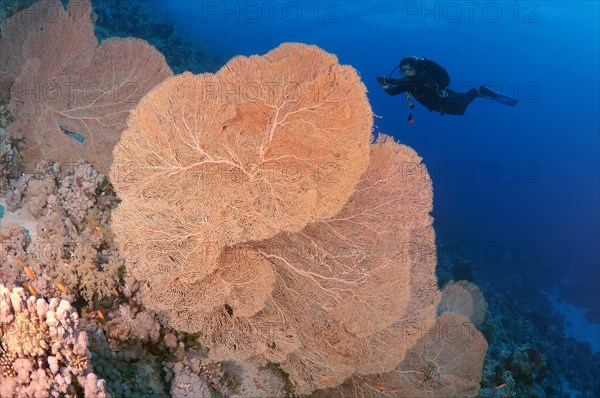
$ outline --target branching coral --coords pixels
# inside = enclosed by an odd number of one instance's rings
[[[77,377],[91,374],[90,360],[91,355],[87,348],[87,334],[79,328],[78,315],[68,302],[54,298],[49,301],[27,296],[22,288],[8,290],[4,285],[0,285],[0,363],[2,367],[0,375],[0,396],[5,397],[20,396],[27,397],[58,396],[62,394],[74,394]],[[96,381],[96,397],[106,397],[102,382]]]

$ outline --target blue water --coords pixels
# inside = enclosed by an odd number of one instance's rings
[[[599,226],[600,222],[599,123],[599,51],[598,2],[422,2],[404,1],[344,2],[205,2],[179,1],[151,2],[161,14],[173,22],[177,31],[200,47],[221,53],[226,60],[235,55],[264,54],[282,42],[297,41],[314,44],[338,56],[341,63],[350,64],[358,70],[369,90],[369,96],[374,112],[383,118],[376,119],[377,131],[393,135],[397,140],[416,149],[427,165],[434,181],[434,217],[438,239],[453,242],[458,251],[481,267],[496,269],[499,274],[516,273],[526,278],[533,288],[553,286],[568,276],[582,283],[579,300],[583,302],[599,302],[600,285]],[[408,105],[403,96],[389,97],[375,82],[375,76],[388,74],[405,55],[422,55],[443,65],[451,75],[453,88],[464,91],[475,85],[486,84],[521,100],[515,108],[480,99],[471,104],[464,116],[438,115],[417,104],[414,125],[407,124]]]

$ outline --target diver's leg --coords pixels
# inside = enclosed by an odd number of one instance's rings
[[[475,98],[479,96],[477,89],[473,88],[466,93],[459,93],[449,89],[446,90],[448,96],[443,99],[442,104],[442,109],[444,113],[458,115],[463,115],[465,111],[468,106]]]

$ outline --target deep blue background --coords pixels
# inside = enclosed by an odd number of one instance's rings
[[[528,279],[533,289],[547,287],[571,278],[577,282],[577,301],[595,305],[599,300],[600,283],[599,230],[600,219],[599,128],[599,10],[597,1],[480,2],[470,7],[464,2],[429,2],[397,1],[367,2],[220,2],[180,1],[152,1],[152,6],[174,23],[178,32],[202,48],[220,53],[227,59],[235,55],[263,54],[285,41],[298,41],[316,45],[338,56],[341,63],[350,64],[358,70],[369,90],[369,96],[376,118],[376,131],[392,135],[400,142],[415,148],[426,163],[434,181],[434,216],[438,240],[457,243],[453,247],[478,266],[498,269],[498,273],[517,273]],[[521,102],[514,108],[480,99],[475,100],[464,116],[439,115],[417,105],[414,126],[407,123],[407,103],[403,96],[390,97],[376,85],[375,76],[388,74],[403,57],[410,54],[423,55],[444,65],[452,77],[452,87],[463,92],[473,85],[486,84],[518,98]]]

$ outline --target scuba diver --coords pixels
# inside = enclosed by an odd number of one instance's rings
[[[395,95],[407,92],[407,98],[409,102],[409,124],[414,122],[411,111],[414,107],[412,97],[430,110],[444,114],[463,115],[468,105],[477,97],[489,98],[501,103],[512,106],[516,105],[518,101],[510,97],[495,92],[484,86],[473,88],[465,93],[459,93],[448,88],[450,78],[446,70],[436,63],[423,57],[410,56],[402,59],[399,65],[391,72],[390,77],[398,67],[405,77],[397,79],[381,76],[377,76],[377,83],[390,95]]]

